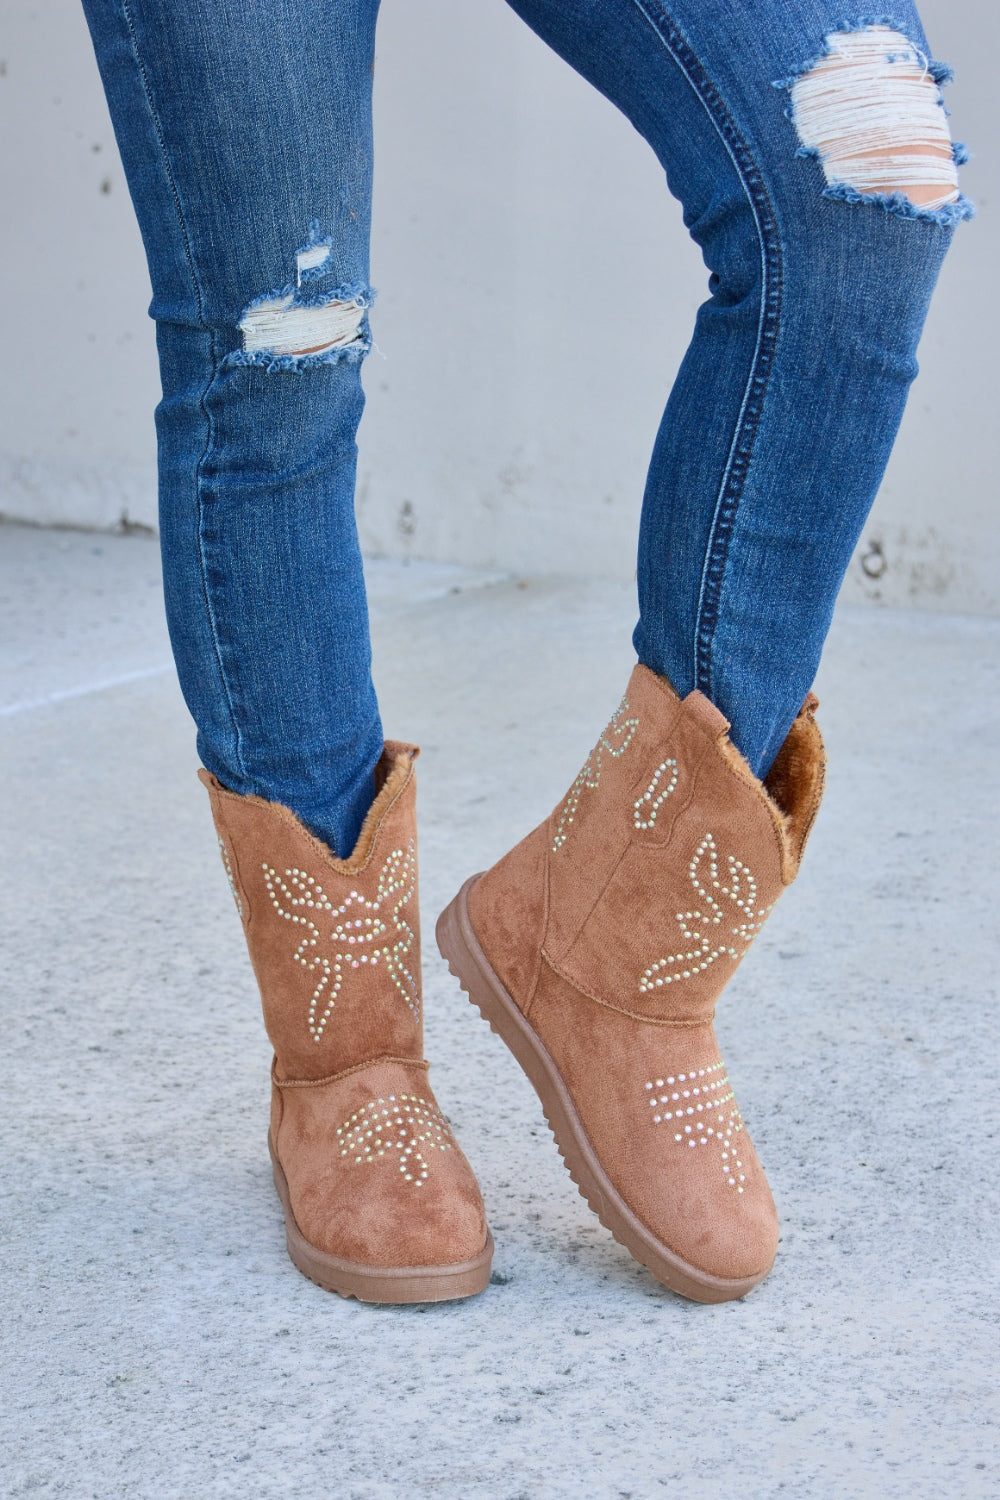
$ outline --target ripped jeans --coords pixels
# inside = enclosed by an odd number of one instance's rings
[[[884,470],[902,413],[926,309],[954,223],[972,210],[960,194],[938,86],[943,80],[909,0],[878,21],[835,0],[510,0],[525,22],[626,114],[657,155],[710,272],[709,288],[653,447],[639,533],[637,656],[683,694],[699,687],[732,721],[733,737],[759,775],[766,771],[813,679],[839,587]],[[370,799],[383,735],[372,681],[366,596],[354,515],[356,433],[362,410],[361,362],[370,345],[371,81],[378,0],[244,0],[223,10],[212,0],[83,0],[150,265],[163,394],[157,413],[161,530],[168,621],[182,689],[197,726],[201,760],[229,788],[285,803],[342,856],[350,852]]]

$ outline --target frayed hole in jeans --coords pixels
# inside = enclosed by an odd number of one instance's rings
[[[819,158],[830,194],[851,199],[855,193],[909,206],[930,214],[956,202],[959,196],[955,153],[938,84],[946,70],[933,63],[902,33],[888,26],[879,25],[828,34],[825,54],[790,84],[792,116],[804,153]]]
[[[226,355],[226,366],[259,365],[272,372],[285,371],[305,372],[327,364],[360,362],[371,348],[367,314],[375,294],[365,281],[340,282],[332,237],[322,235],[320,220],[312,220],[306,241],[293,252],[295,281],[258,296],[244,309],[238,324],[242,347]]]
[[[258,301],[246,310],[239,324],[245,354],[268,354],[279,357],[301,357],[320,354],[356,343],[361,337],[365,306],[357,300],[342,301],[335,298],[327,302],[296,304],[292,292]]]

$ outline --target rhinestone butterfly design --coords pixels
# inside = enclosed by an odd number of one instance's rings
[[[293,959],[317,977],[309,1003],[308,1026],[314,1041],[320,1041],[336,1002],[353,971],[383,965],[402,998],[416,1019],[420,1016],[420,988],[409,966],[416,941],[413,930],[401,914],[416,889],[416,858],[413,840],[406,847],[391,850],[379,874],[375,900],[369,900],[354,889],[339,905],[330,900],[317,880],[300,868],[287,869],[281,874],[267,862],[262,866],[268,895],[279,916],[304,929]]]

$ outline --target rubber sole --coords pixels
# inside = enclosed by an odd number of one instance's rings
[[[275,1185],[284,1209],[288,1253],[296,1268],[323,1289],[344,1297],[375,1304],[406,1304],[429,1303],[465,1298],[482,1292],[489,1283],[494,1244],[489,1229],[483,1250],[474,1259],[439,1266],[387,1267],[371,1266],[343,1259],[318,1249],[304,1237],[294,1217],[286,1178],[277,1156],[269,1132],[268,1141]]]
[[[632,1211],[609,1178],[593,1148],[555,1062],[494,971],[479,944],[468,914],[468,896],[479,875],[470,878],[438,919],[436,934],[438,945],[452,972],[474,1005],[512,1053],[538,1094],[545,1117],[568,1171],[588,1205],[616,1239],[667,1288],[689,1299],[703,1303],[718,1303],[743,1297],[769,1273],[770,1265],[752,1278],[722,1279],[689,1264],[663,1244]]]

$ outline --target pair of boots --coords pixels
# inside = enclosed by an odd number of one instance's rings
[[[768,1273],[777,1247],[777,1222],[770,1190],[743,1123],[712,1029],[715,1001],[798,865],[822,792],[824,754],[809,697],[764,783],[756,779],[729,740],[725,717],[698,691],[681,701],[666,681],[640,666],[595,750],[552,815],[485,874],[470,879],[438,920],[438,944],[469,996],[512,1051],[535,1087],[569,1171],[602,1223],[666,1287],[701,1302],[740,1298]],[[269,1142],[291,1259],[324,1288],[372,1302],[424,1302],[469,1296],[487,1286],[493,1247],[478,1186],[433,1095],[423,1060],[413,747],[388,741],[376,775],[376,796],[350,859],[338,859],[283,806],[229,793],[207,772],[199,773],[209,790],[222,856],[245,932],[275,1053]]]

